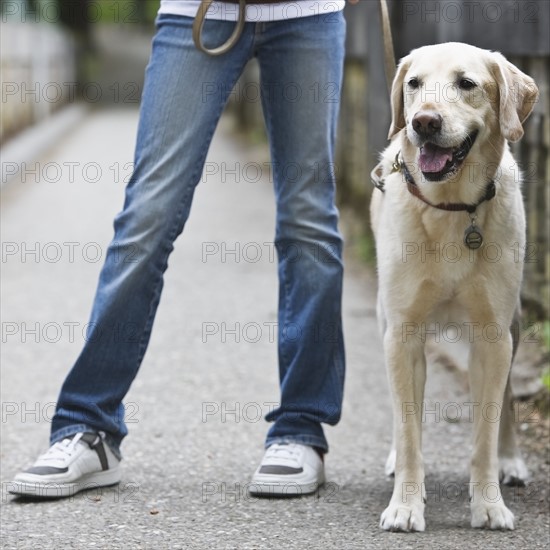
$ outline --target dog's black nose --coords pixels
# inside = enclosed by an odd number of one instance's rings
[[[431,111],[419,111],[414,116],[412,120],[413,129],[414,129],[416,133],[423,137],[428,137],[432,136],[440,131],[442,126],[442,117],[437,112]]]

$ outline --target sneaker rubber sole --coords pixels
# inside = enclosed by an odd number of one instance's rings
[[[11,494],[36,498],[59,498],[72,496],[81,491],[86,490],[115,485],[120,482],[120,469],[116,467],[108,470],[90,473],[82,476],[78,480],[71,482],[58,482],[52,481],[46,482],[40,479],[36,475],[37,480],[32,480],[30,474],[28,480],[22,481],[13,481],[8,484],[8,492]]]

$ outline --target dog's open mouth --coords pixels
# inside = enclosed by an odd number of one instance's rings
[[[430,181],[439,181],[447,176],[456,172],[467,156],[477,137],[479,132],[475,131],[469,134],[463,142],[457,147],[451,148],[444,148],[427,141],[420,149],[419,162],[419,167],[426,179]]]

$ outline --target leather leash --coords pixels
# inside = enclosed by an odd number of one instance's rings
[[[214,0],[201,0],[201,4],[198,11],[193,24],[193,40],[197,48],[201,51],[212,56],[218,56],[227,52],[236,44],[240,37],[244,28],[246,13],[246,0],[238,0],[239,6],[238,20],[232,34],[224,44],[213,48],[206,48],[202,41],[202,32],[207,13]]]
[[[253,3],[273,3],[281,0],[225,0],[239,5],[238,19],[234,30],[232,34],[226,42],[218,47],[210,48],[205,47],[202,41],[202,32],[208,11],[215,0],[202,0],[193,24],[193,39],[196,46],[200,51],[212,56],[219,56],[229,51],[238,41],[242,33],[246,18],[246,5]],[[385,70],[388,88],[391,92],[391,87],[395,72],[395,58],[389,14],[386,0],[380,0],[384,48]]]
[[[391,92],[393,80],[395,76],[396,70],[395,55],[394,51],[392,34],[388,8],[386,0],[380,0],[380,7],[382,26],[382,34],[384,49],[384,67],[386,78],[388,94],[391,99]],[[384,180],[382,177],[383,170],[381,161],[371,172],[371,181],[375,187],[384,193]],[[399,167],[397,160],[398,155],[393,164],[393,172],[398,171]]]
[[[391,97],[391,90],[396,71],[396,66],[390,19],[386,0],[380,0],[380,5],[382,24],[382,32],[384,48],[384,63],[388,92]]]

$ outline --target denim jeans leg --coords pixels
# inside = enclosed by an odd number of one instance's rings
[[[318,447],[327,451],[328,445],[320,423],[337,424],[341,413],[345,365],[341,315],[342,277],[342,240],[338,230],[338,214],[335,204],[335,181],[334,148],[343,67],[345,24],[342,13],[311,17],[267,25],[258,48],[263,106],[270,142],[273,165],[277,211],[275,243],[279,262],[279,339],[278,343],[281,405],[265,417],[274,423],[269,431],[266,444],[289,440]]]
[[[112,448],[117,452],[121,441],[127,432],[122,401],[137,373],[147,347],[163,284],[163,276],[174,241],[181,232],[188,217],[195,187],[200,178],[211,139],[225,103],[246,62],[252,55],[253,32],[247,31],[237,47],[222,58],[211,58],[199,52],[192,42],[192,18],[162,14],[158,20],[150,62],[147,68],[141,107],[133,175],[127,187],[124,206],[114,221],[114,236],[106,255],[94,301],[86,343],[62,387],[52,423],[51,443],[85,429],[104,431]],[[232,33],[234,23],[217,21],[206,23],[203,35],[206,44],[221,43]]]

